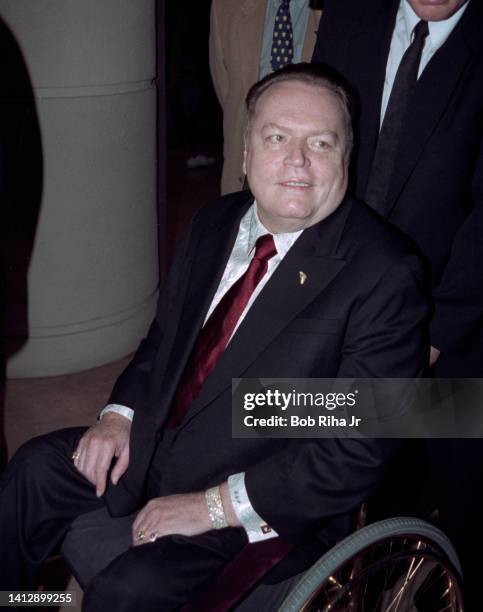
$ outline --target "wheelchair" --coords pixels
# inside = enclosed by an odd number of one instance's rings
[[[429,472],[424,461],[424,448],[418,442],[405,446],[388,466],[387,476],[370,498],[352,513],[349,535],[338,541],[301,574],[291,578],[283,570],[284,557],[293,549],[285,550],[281,541],[279,565],[272,564],[277,555],[262,547],[272,540],[244,547],[202,595],[182,607],[181,612],[434,612],[464,612],[461,565],[450,539],[437,527],[438,519],[437,505],[427,478]],[[61,552],[75,576],[76,549],[75,540],[67,536]],[[278,577],[273,580],[272,569]]]
[[[311,568],[298,577],[277,585],[254,584],[250,576],[253,566],[253,558],[250,554],[250,547],[245,547],[225,569],[216,581],[199,597],[182,607],[182,612],[422,612],[464,612],[461,584],[462,572],[457,555],[449,539],[436,527],[426,521],[411,517],[398,517],[388,518],[366,525],[367,504],[363,504],[357,516],[356,530],[338,543],[315,562]],[[75,576],[75,551],[64,545],[61,552]],[[240,574],[248,582],[234,590],[233,585],[240,585]]]
[[[394,517],[366,526],[350,535],[321,557],[304,575],[280,607],[280,612],[353,612],[421,612],[464,611],[461,587],[462,573],[458,558],[450,541],[438,528],[423,520],[407,517]]]
[[[238,580],[246,549],[242,550],[208,591],[199,598],[183,607],[183,612],[294,612],[463,612],[462,571],[457,555],[450,541],[441,530],[424,520],[412,517],[391,517],[366,525],[367,504],[363,504],[358,514],[356,530],[329,550],[297,579],[286,581],[290,588],[284,592],[283,585],[258,585],[247,595],[241,594],[239,600],[223,598],[223,591],[230,591],[230,584]],[[260,606],[256,591],[265,589],[264,598],[271,603]],[[267,599],[266,592],[272,588],[276,594]]]

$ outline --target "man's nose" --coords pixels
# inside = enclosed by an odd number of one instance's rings
[[[290,142],[286,157],[286,163],[295,166],[304,166],[306,162],[306,154],[305,149],[303,143],[295,141],[291,143]]]

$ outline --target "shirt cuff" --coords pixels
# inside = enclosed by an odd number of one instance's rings
[[[132,421],[134,416],[134,410],[122,405],[116,404],[107,404],[103,409],[98,416],[98,421],[101,421],[102,417],[109,412],[113,412],[121,415]]]
[[[278,537],[278,533],[274,530],[256,513],[249,500],[245,484],[245,473],[243,472],[229,476],[228,483],[231,501],[236,515],[240,521],[247,534],[249,542],[251,543]]]

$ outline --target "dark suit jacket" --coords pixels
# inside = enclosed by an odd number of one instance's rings
[[[421,289],[421,265],[411,245],[362,203],[348,199],[326,220],[304,231],[285,257],[256,300],[179,428],[163,433],[163,423],[182,372],[220,280],[235,239],[241,218],[253,200],[248,191],[227,196],[199,212],[178,251],[160,302],[157,317],[131,364],[117,381],[110,401],[134,407],[129,469],[117,487],[110,486],[106,499],[112,514],[129,513],[139,504],[141,492],[156,445],[155,463],[161,479],[160,495],[197,491],[224,481],[231,474],[246,470],[247,489],[255,510],[284,537],[297,543],[310,537],[332,516],[350,512],[366,498],[380,480],[386,458],[396,446],[389,440],[329,440],[235,439],[231,433],[231,380],[236,377],[410,377],[418,374],[428,359],[424,334],[428,304]],[[308,274],[303,286],[299,281],[299,270]]]
[[[435,312],[431,322],[431,343],[445,352],[438,364],[441,374],[456,376],[483,376],[483,370],[483,162],[482,144],[483,124],[483,2],[471,0],[465,13],[448,39],[432,58],[417,81],[387,202],[387,219],[415,240],[430,264]],[[327,0],[321,21],[313,61],[323,61],[337,69],[353,86],[361,107],[354,170],[356,195],[363,199],[378,137],[381,102],[387,58],[399,0]]]

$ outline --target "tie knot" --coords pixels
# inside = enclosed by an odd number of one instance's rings
[[[428,23],[426,21],[420,20],[414,29],[414,41],[420,40],[424,40],[427,36],[429,33]]]
[[[287,8],[289,7],[290,3],[291,0],[282,0],[281,5],[282,7]]]
[[[254,258],[261,260],[267,261],[274,256],[277,252],[273,237],[271,234],[265,234],[257,239],[255,246],[255,251]]]

